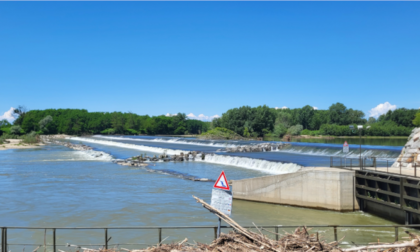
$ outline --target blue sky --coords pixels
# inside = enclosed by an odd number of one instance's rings
[[[295,108],[309,105],[326,110],[332,103],[341,102],[348,107],[361,110],[368,115],[371,109],[386,102],[393,107],[419,108],[420,74],[420,2],[0,2],[0,114],[18,105],[24,105],[29,109],[64,108],[85,108],[91,111],[120,111],[154,115],[181,112],[207,116],[220,115],[228,109],[245,105]]]

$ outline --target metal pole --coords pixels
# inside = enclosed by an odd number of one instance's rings
[[[54,228],[53,231],[53,252],[56,252],[56,228]]]
[[[337,228],[338,227],[334,226],[334,240],[337,241],[338,240],[337,237]]]
[[[162,241],[162,228],[159,228],[158,230],[159,236],[158,234],[159,238],[159,245]]]
[[[361,166],[360,169],[361,171],[363,169],[363,165],[361,165],[361,135],[361,130],[359,130],[359,147],[360,155],[359,160],[360,158],[359,163]]]
[[[395,227],[395,242],[399,241],[398,240],[398,227]]]
[[[4,228],[4,251],[7,252],[7,228]]]
[[[219,217],[218,221],[217,236],[217,238],[219,238],[221,233],[221,220]]]
[[[276,239],[277,242],[279,240],[278,227],[275,227]]]
[[[107,251],[108,247],[108,230],[109,229],[105,228],[105,248]]]
[[[5,240],[4,242],[5,235],[4,237],[5,229],[6,228],[2,227],[2,235],[1,240],[2,244],[1,249],[2,252],[6,250],[4,248]]]

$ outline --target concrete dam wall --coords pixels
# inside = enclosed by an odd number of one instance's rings
[[[306,167],[297,172],[292,173],[239,180],[232,181],[233,193],[234,199],[237,199],[296,206],[341,211],[352,211],[360,209],[355,199],[354,184],[354,172],[340,169],[327,168],[315,167],[317,168]]]

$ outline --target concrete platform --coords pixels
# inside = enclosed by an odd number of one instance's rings
[[[341,169],[318,167],[306,167],[297,172],[286,174],[268,176],[241,180],[236,180],[232,181],[233,195],[234,199],[237,199],[295,206],[340,211],[352,211],[360,209],[355,199],[354,184],[354,172]]]

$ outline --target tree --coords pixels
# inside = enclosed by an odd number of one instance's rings
[[[245,127],[243,135],[245,137],[250,137],[250,134],[247,127]]]
[[[417,113],[414,120],[412,121],[413,125],[418,126],[420,126],[420,111],[418,112]]]
[[[303,126],[301,125],[297,125],[290,127],[287,132],[288,134],[293,135],[300,135],[301,131],[303,130]]]
[[[308,128],[313,116],[314,116],[314,110],[312,106],[306,105],[301,109],[299,114],[300,122],[304,129],[308,129]]]
[[[332,105],[329,107],[329,115],[330,123],[333,124],[343,125],[345,118],[344,118],[346,114],[347,109],[345,105],[341,103],[337,103]]]
[[[17,135],[21,134],[22,128],[20,126],[16,125],[12,126],[10,129],[10,133],[16,135]]]
[[[273,134],[278,137],[283,137],[287,132],[287,128],[282,124],[278,124],[274,127]]]
[[[39,122],[39,127],[42,132],[46,133],[50,130],[46,127],[50,122],[54,121],[53,120],[52,116],[49,115],[47,116],[41,120]]]
[[[369,118],[367,123],[371,125],[372,124],[376,123],[377,120],[373,117],[369,117]]]
[[[21,125],[23,121],[27,111],[26,107],[22,105],[20,105],[16,108],[15,108],[13,112],[14,116],[17,119],[14,121],[14,125]]]

